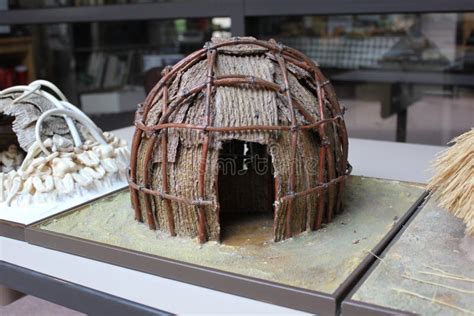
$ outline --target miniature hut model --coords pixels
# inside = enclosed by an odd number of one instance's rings
[[[132,145],[130,175],[131,198],[137,221],[145,220],[151,229],[159,229],[173,235],[196,237],[202,242],[220,239],[222,219],[230,214],[238,217],[250,212],[269,213],[273,220],[274,241],[279,241],[304,231],[317,229],[325,222],[331,221],[335,213],[341,210],[345,180],[350,170],[347,160],[348,143],[343,114],[331,85],[312,61],[298,51],[272,41],[260,41],[253,38],[234,38],[225,40],[215,39],[171,68],[165,69],[163,77],[136,112],[136,129]]]
[[[125,170],[129,164],[129,150],[126,142],[108,133],[104,133],[82,112],[68,101],[59,89],[51,83],[43,80],[37,80],[26,86],[14,86],[0,92],[0,211],[5,208],[16,209],[38,208],[38,204],[52,204],[72,198],[113,188],[115,184],[126,180]],[[47,87],[54,95],[42,88]]]

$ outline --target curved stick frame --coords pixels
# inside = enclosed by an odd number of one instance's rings
[[[44,86],[50,89],[63,101],[68,101],[68,99],[66,97],[58,87],[52,83],[46,80],[39,79],[34,81],[29,84],[31,86]]]
[[[14,86],[0,91],[0,95],[18,92],[23,92],[20,96],[14,99],[12,103],[17,103],[25,99],[29,96],[33,94],[43,97],[52,103],[57,108],[46,111],[39,117],[35,127],[36,146],[47,155],[51,154],[44,145],[40,133],[43,122],[46,118],[52,115],[62,115],[64,118],[68,126],[75,145],[77,147],[82,145],[81,137],[72,118],[76,119],[85,126],[99,143],[106,145],[107,143],[102,134],[101,130],[91,119],[75,106],[68,101],[66,97],[58,87],[49,81],[40,79],[32,82],[28,86],[22,85]],[[41,90],[42,86],[49,88],[59,97],[59,100],[51,94],[45,91]]]
[[[36,122],[35,129],[35,141],[29,148],[26,156],[18,170],[20,176],[28,168],[35,157],[42,152],[47,156],[51,154],[44,145],[41,136],[41,128],[44,121],[47,117],[54,115],[62,115],[68,126],[75,145],[77,147],[82,145],[81,137],[73,119],[77,120],[87,128],[96,141],[104,145],[108,145],[101,131],[90,118],[75,106],[69,102],[60,89],[50,82],[45,80],[35,80],[27,86],[23,85],[11,87],[0,91],[0,95],[3,95],[12,93],[23,92],[20,96],[14,99],[12,103],[17,103],[25,99],[34,94],[44,98],[51,102],[56,107],[41,114]],[[18,192],[20,188],[20,184],[16,182],[16,187],[10,192],[5,203],[9,206],[12,199]],[[56,94],[58,98],[45,91],[41,90],[42,86],[49,88]]]
[[[44,145],[41,139],[41,127],[45,119],[50,116],[55,115],[63,115],[75,119],[81,123],[88,128],[94,138],[100,143],[107,146],[107,143],[100,132],[99,132],[97,127],[85,114],[65,109],[52,109],[43,113],[38,119],[36,123],[35,130],[35,134],[36,140],[40,147],[43,152],[47,155],[51,154]]]
[[[75,118],[86,126],[97,141],[103,144],[107,144],[103,136],[101,131],[90,118],[75,106],[68,101],[66,97],[58,87],[52,83],[46,80],[37,80],[32,82],[28,86],[22,85],[14,86],[0,91],[0,95],[18,92],[24,92],[20,96],[14,99],[12,103],[18,103],[33,94],[46,98],[49,101],[57,108],[55,109],[66,110],[61,112],[59,111],[51,112],[51,110],[46,112],[45,113],[51,113],[50,116],[58,113],[62,114],[67,124],[76,147],[81,146],[82,142],[79,132],[72,118]],[[49,151],[45,148],[39,134],[39,130],[43,121],[46,116],[41,119],[41,123],[35,125],[35,135],[38,145],[45,154],[49,154]],[[46,87],[53,91],[60,99],[45,91],[41,90],[42,86]],[[44,114],[40,118],[45,115]]]
[[[205,208],[215,203],[205,197],[205,185],[206,163],[209,147],[209,133],[226,133],[240,131],[260,131],[281,130],[291,134],[289,193],[284,196],[277,196],[278,201],[287,201],[289,206],[286,214],[285,233],[287,238],[292,236],[291,225],[291,218],[294,207],[294,199],[311,194],[319,194],[316,218],[310,229],[321,228],[324,209],[328,204],[328,220],[332,217],[335,209],[341,209],[345,178],[350,174],[351,168],[347,160],[348,148],[348,138],[343,116],[344,112],[339,104],[332,86],[312,60],[298,51],[273,41],[262,41],[250,38],[235,38],[219,43],[206,43],[204,48],[193,53],[165,71],[162,78],[149,93],[143,105],[139,105],[135,121],[136,129],[132,144],[129,178],[132,202],[137,220],[143,221],[139,192],[144,194],[147,221],[150,229],[157,229],[150,199],[153,195],[165,200],[170,234],[174,235],[174,223],[171,202],[182,203],[196,206],[198,213],[198,236],[201,243],[206,241]],[[212,126],[210,96],[218,86],[241,86],[253,86],[280,94],[285,98],[291,111],[291,126],[254,126],[220,127]],[[198,197],[192,199],[168,194],[167,167],[167,132],[169,128],[201,130],[203,139],[198,184]],[[219,48],[241,44],[254,45],[267,49],[266,55],[277,62],[283,75],[283,86],[258,78],[240,75],[215,76],[214,68]],[[318,185],[296,193],[296,156],[299,130],[313,130],[320,136]],[[292,97],[289,83],[287,65],[292,64],[308,72],[315,87],[318,102],[315,106],[320,114],[319,118],[311,115]],[[199,92],[205,92],[205,126],[174,123],[168,121],[171,115],[190,97]],[[201,60],[207,60],[207,82],[196,86],[180,95],[169,98],[168,87],[179,73],[184,72]],[[162,190],[151,188],[151,157],[157,139],[161,139],[162,153]],[[338,140],[341,147],[342,157],[338,160],[328,148],[329,144],[324,127],[328,124],[333,124],[337,130]],[[143,183],[137,183],[138,152],[144,135],[149,139],[145,149]],[[149,110],[161,99],[163,105],[161,118],[156,122],[146,125]],[[296,119],[297,111],[311,124],[299,125]],[[325,118],[325,111],[330,111],[331,118]],[[338,186],[338,194],[335,198],[335,186]],[[172,101],[174,106],[168,108]],[[324,176],[327,169],[327,178]]]
[[[27,86],[18,86],[10,87],[0,92],[3,94],[18,92],[22,92],[24,93],[12,101],[16,103],[26,98],[32,94],[36,94],[37,95],[45,98],[52,103],[55,107],[60,109],[64,109],[65,107],[62,102],[48,92],[41,90],[41,85],[37,84],[35,85],[31,84]],[[81,137],[72,119],[64,115],[64,118],[69,129],[72,137],[76,146],[82,145]],[[51,83],[47,85],[47,86],[56,92],[56,90],[60,92],[59,97],[64,96],[57,87]]]

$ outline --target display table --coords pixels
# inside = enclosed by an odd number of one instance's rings
[[[169,279],[61,252],[40,247],[12,238],[0,237],[0,284],[25,292],[86,313],[100,313],[129,314],[133,313],[150,314],[165,312],[181,314],[186,313],[286,313],[302,313],[290,309]],[[352,174],[413,182],[425,183],[430,178],[429,163],[443,147],[354,139],[350,139],[349,160],[354,167]],[[131,142],[133,127],[113,131],[116,135]]]
[[[341,315],[387,315],[400,314],[451,315],[471,314],[474,306],[472,281],[474,277],[474,270],[472,266],[474,251],[474,238],[464,235],[465,226],[461,219],[455,217],[438,206],[434,199],[429,199],[424,206],[420,208],[409,224],[398,234],[386,248],[384,252],[346,298],[342,304]]]

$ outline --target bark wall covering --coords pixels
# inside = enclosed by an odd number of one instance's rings
[[[218,180],[233,181],[228,177],[219,177],[219,157],[223,144],[230,141],[250,142],[265,145],[271,158],[276,186],[274,240],[278,241],[306,230],[316,229],[342,208],[342,197],[345,178],[348,172],[347,155],[347,135],[341,111],[331,86],[312,62],[301,54],[274,42],[264,42],[249,38],[237,38],[229,40],[215,40],[202,50],[191,55],[166,72],[163,78],[152,91],[137,112],[136,130],[133,143],[130,180],[132,197],[137,219],[146,221],[151,227],[182,236],[199,237],[201,242],[220,239],[220,214]]]

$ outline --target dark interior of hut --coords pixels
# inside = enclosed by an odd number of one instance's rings
[[[271,239],[273,235],[274,199],[274,182],[272,162],[266,146],[258,143],[234,140],[224,143],[219,156],[219,167],[218,190],[220,209],[221,241],[226,244],[239,243],[260,243]]]
[[[19,146],[16,134],[12,131],[12,125],[14,118],[6,115],[0,114],[0,172],[8,172],[11,168],[17,169],[17,163],[14,163],[14,166],[5,166],[9,165],[12,159],[11,157],[15,156],[19,154],[21,158],[25,156],[25,154]]]

